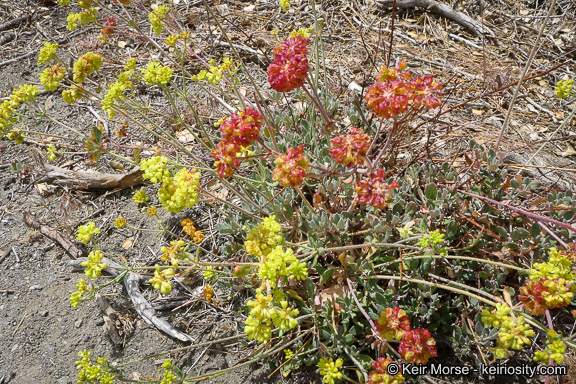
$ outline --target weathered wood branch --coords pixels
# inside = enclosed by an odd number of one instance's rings
[[[455,10],[448,5],[432,0],[396,0],[396,8],[409,8],[418,7],[423,8],[427,11],[434,13],[447,18],[468,29],[472,32],[480,37],[487,35],[491,36],[495,36],[493,31],[467,15],[461,12]],[[392,7],[395,1],[391,0],[376,0],[377,4],[383,7]]]
[[[73,258],[76,259],[83,256],[83,252],[73,243],[54,229],[39,222],[34,215],[27,211],[23,212],[23,222],[29,227],[39,231],[45,236],[57,243]]]
[[[137,167],[126,174],[103,174],[91,171],[74,171],[61,168],[48,164],[44,164],[44,169],[46,173],[39,181],[72,188],[83,189],[125,189],[139,184],[143,181],[141,176],[143,172]]]
[[[73,189],[123,189],[138,185],[142,182],[142,176],[143,172],[137,167],[134,168],[129,172],[125,174],[104,174],[90,170],[86,171],[75,171],[62,168],[48,164],[44,161],[43,156],[38,150],[33,148],[32,153],[37,165],[44,173],[38,181],[67,187]]]
[[[139,285],[148,281],[148,277],[131,272],[128,272],[124,280],[124,284],[128,294],[135,307],[137,312],[147,324],[154,327],[169,336],[180,341],[185,342],[194,341],[192,337],[174,328],[164,319],[158,316],[150,303],[144,297],[140,291]],[[107,258],[103,258],[102,262],[107,264],[108,268],[103,271],[113,276],[117,276],[121,273],[117,268],[123,269],[123,266]],[[75,270],[83,270],[85,267],[80,264],[89,258],[80,258],[68,262],[68,265],[73,266]]]

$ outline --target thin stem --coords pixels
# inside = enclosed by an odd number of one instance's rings
[[[302,86],[302,88],[317,108],[326,122],[326,124],[330,124],[330,119],[320,100],[318,98],[315,88],[308,75],[307,76],[307,80],[316,98],[308,91],[306,87]]]
[[[379,267],[408,260],[419,259],[433,258],[438,259],[447,259],[464,260],[473,261],[481,263],[491,264],[505,268],[514,269],[520,271],[527,272],[528,269],[515,266],[507,264],[484,259],[455,255],[446,256],[438,255],[430,255],[426,256],[422,255],[416,256],[405,256],[401,259],[394,260],[381,264],[374,266],[375,269]]]
[[[459,293],[467,296],[472,297],[489,305],[496,307],[497,303],[484,298],[478,295],[468,292],[464,290],[444,285],[426,281],[424,280],[414,279],[398,276],[376,275],[361,277],[363,279],[379,279],[386,280],[384,279],[402,281],[407,281],[419,284],[422,284]]]
[[[477,198],[481,200],[489,202],[493,204],[501,206],[520,213],[525,215],[537,221],[543,221],[559,225],[571,231],[576,233],[576,228],[569,225],[553,219],[532,213],[528,211],[503,203],[481,196],[464,191],[459,188],[459,192],[469,196]]]

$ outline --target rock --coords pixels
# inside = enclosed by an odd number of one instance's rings
[[[77,319],[79,320],[76,320],[74,324],[76,328],[80,328],[80,325],[81,327],[83,320],[81,319]]]
[[[45,311],[40,311],[38,312],[39,316],[44,317],[48,316],[48,313],[50,312],[43,310]]]
[[[37,290],[41,290],[44,288],[40,285],[33,285],[29,287],[30,292],[31,291]]]
[[[96,326],[100,326],[104,325],[104,320],[101,318],[97,318],[99,319],[95,320],[95,324]]]
[[[64,377],[60,377],[62,378],[57,379],[56,383],[59,384],[71,384],[71,382],[68,378]]]

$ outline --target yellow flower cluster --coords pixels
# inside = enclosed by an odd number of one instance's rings
[[[141,178],[150,180],[154,184],[158,183],[170,178],[170,172],[165,168],[169,160],[163,156],[155,156],[151,158],[146,160],[146,159],[141,160],[140,165],[140,170],[145,171]]]
[[[82,98],[83,94],[83,88],[75,85],[72,85],[71,89],[65,90],[62,92],[62,96],[63,100],[64,101],[69,104],[71,104]]]
[[[123,217],[118,217],[114,222],[114,224],[115,228],[120,229],[126,226],[127,222],[125,218]]]
[[[247,236],[247,240],[245,243],[247,253],[256,256],[261,259],[269,254],[275,248],[278,243],[282,242],[283,238],[279,233],[281,230],[280,224],[275,220],[275,216],[273,215],[266,218],[256,227],[251,229]]]
[[[193,170],[185,169],[181,169],[172,177],[163,180],[163,184],[158,193],[159,200],[166,211],[178,213],[185,208],[192,208],[198,201],[198,195],[197,191],[201,174]]]
[[[555,360],[559,365],[563,360],[566,349],[566,345],[562,341],[562,334],[557,332],[550,328],[547,333],[548,340],[547,341],[547,345],[544,351],[536,351],[533,360],[535,361],[539,361],[545,364],[548,364],[550,359]]]
[[[153,12],[149,14],[149,19],[152,28],[155,34],[158,35],[162,33],[163,29],[163,24],[162,20],[166,18],[167,13],[169,12],[169,8],[163,5],[157,6],[159,5],[152,5]]]
[[[312,32],[313,34],[314,30],[314,26],[310,26],[309,28],[303,28],[293,31],[289,34],[289,38],[294,38],[298,36],[300,36],[304,38],[309,38]]]
[[[246,320],[244,330],[250,340],[254,339],[261,343],[268,341],[270,339],[272,328],[272,323],[276,327],[283,331],[287,331],[296,327],[298,323],[294,317],[299,314],[299,310],[288,307],[288,302],[284,300],[275,301],[272,295],[264,296],[258,288],[255,300],[248,301],[247,305],[252,307],[250,314]]]
[[[40,49],[39,54],[38,61],[38,65],[42,65],[46,62],[55,58],[56,52],[59,46],[58,44],[52,44],[48,42],[44,42],[44,47]]]
[[[88,289],[86,282],[82,279],[79,279],[79,283],[75,285],[78,289],[78,290],[72,293],[70,299],[70,303],[72,308],[77,308],[79,304],[82,300],[82,296]]]
[[[84,244],[86,244],[92,239],[95,234],[99,234],[100,230],[99,229],[95,227],[95,223],[93,222],[89,222],[88,224],[84,226],[80,226],[78,230],[78,234],[76,235],[76,239],[80,241]]]
[[[96,278],[100,276],[102,269],[106,269],[108,267],[106,263],[102,263],[100,262],[104,257],[103,253],[98,250],[89,253],[88,258],[89,260],[81,263],[81,265],[86,266],[85,275],[91,278]]]
[[[174,268],[178,268],[178,264],[179,260],[183,258],[184,254],[184,250],[185,242],[181,240],[171,241],[171,247],[164,247],[166,246],[161,247],[162,256],[161,257],[161,261],[167,261],[169,260]]]
[[[308,274],[308,270],[305,263],[301,263],[294,255],[291,249],[284,251],[281,246],[277,246],[263,259],[259,267],[258,275],[261,280],[269,280],[271,284],[275,285],[279,276],[288,276],[292,279],[304,280]]]
[[[55,161],[58,154],[54,145],[55,144],[50,144],[47,150],[48,157],[50,161]]]
[[[169,294],[172,288],[172,284],[168,280],[174,276],[175,274],[174,270],[171,268],[160,270],[160,266],[156,264],[155,269],[154,277],[148,281],[155,289],[159,290],[161,294]]]
[[[206,284],[202,292],[205,298],[208,303],[212,303],[214,291],[210,284]]]
[[[192,220],[187,218],[182,221],[181,224],[185,233],[197,244],[201,242],[204,238],[204,236],[201,231],[197,230],[194,225],[192,221]]]
[[[83,25],[87,24],[93,21],[95,21],[98,15],[98,10],[95,8],[91,8],[79,13],[70,13],[67,17],[67,23],[68,21],[67,30],[72,31],[77,28],[79,23]]]
[[[203,81],[205,80],[214,85],[218,84],[225,74],[232,75],[236,73],[239,67],[234,65],[234,63],[232,59],[225,57],[222,59],[222,63],[218,66],[215,65],[216,61],[213,59],[209,61],[210,66],[209,71],[203,70],[198,73],[198,74],[191,77],[191,81]]]
[[[573,281],[576,279],[576,272],[573,272],[571,268],[572,262],[567,255],[560,253],[556,248],[552,247],[549,251],[549,262],[538,263],[534,264],[532,269],[530,269],[530,280],[538,282],[541,278],[556,279],[561,278],[566,280]]]
[[[335,380],[341,379],[343,374],[337,369],[343,365],[343,360],[340,358],[338,358],[335,363],[332,358],[328,359],[320,359],[319,363],[318,365],[320,369],[320,373],[323,377],[323,383],[330,384],[334,384]]]
[[[103,62],[101,55],[93,52],[88,52],[82,56],[78,59],[74,65],[73,70],[74,75],[73,80],[78,83],[82,83],[89,74],[98,70]]]
[[[515,320],[509,315],[510,311],[510,307],[505,304],[497,304],[497,309],[491,312],[485,309],[482,313],[482,321],[486,324],[499,328],[498,339],[498,345],[494,350],[495,358],[505,358],[508,354],[509,349],[521,350],[525,344],[530,346],[531,342],[529,338],[535,334],[530,325],[525,323],[525,318],[522,316],[517,316]]]
[[[147,67],[147,68],[142,70],[143,77],[145,81],[148,85],[166,85],[170,80],[174,70],[167,66],[163,66],[158,62],[150,62]]]
[[[112,108],[117,100],[121,100],[125,98],[124,97],[123,92],[127,89],[132,87],[132,83],[130,79],[134,74],[134,70],[130,69],[121,73],[118,77],[118,81],[111,84],[109,89],[102,102],[102,110],[107,111],[110,117],[114,117],[116,113]]]
[[[115,377],[101,367],[108,366],[108,363],[105,357],[99,357],[94,365],[90,358],[91,352],[85,350],[78,353],[82,360],[74,362],[78,370],[79,370],[77,383],[93,383],[98,382],[102,384],[113,384]]]
[[[9,130],[17,120],[13,116],[17,109],[22,104],[28,101],[34,100],[36,96],[40,91],[36,85],[21,85],[18,89],[14,89],[8,100],[4,101],[0,106],[0,137],[7,134]]]
[[[134,194],[133,199],[137,204],[144,204],[148,201],[149,197],[146,191],[142,189],[143,190],[140,190]]]

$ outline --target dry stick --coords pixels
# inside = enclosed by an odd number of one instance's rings
[[[463,26],[482,38],[485,32],[492,37],[494,34],[490,29],[463,13],[455,10],[446,4],[443,4],[433,0],[394,0],[395,6],[399,8],[407,8],[420,7],[430,12],[435,13],[452,20],[458,24]],[[381,6],[388,7],[392,6],[393,0],[378,0],[375,2]]]
[[[537,221],[543,221],[554,224],[559,225],[571,231],[576,233],[576,228],[569,225],[553,219],[532,213],[523,209],[511,206],[507,204],[496,201],[492,199],[481,196],[464,191],[459,188],[459,192],[472,197],[497,205],[504,207],[517,212],[525,215]]]
[[[393,0],[391,18],[390,38],[389,49],[387,60],[387,67],[391,66],[390,65],[391,57],[392,53],[392,49],[394,34],[395,25],[394,25],[396,9],[396,0]]]
[[[549,8],[548,12],[544,21],[542,24],[537,38],[530,53],[529,58],[525,66],[521,77],[516,88],[511,101],[503,124],[501,129],[496,143],[494,148],[495,152],[499,146],[504,133],[505,132],[511,116],[511,112],[513,108],[522,84],[532,63],[539,46],[540,41],[545,27],[550,16],[556,4],[556,0],[553,0]]]
[[[0,255],[0,264],[8,257],[11,251],[11,249],[9,249],[5,251]]]

